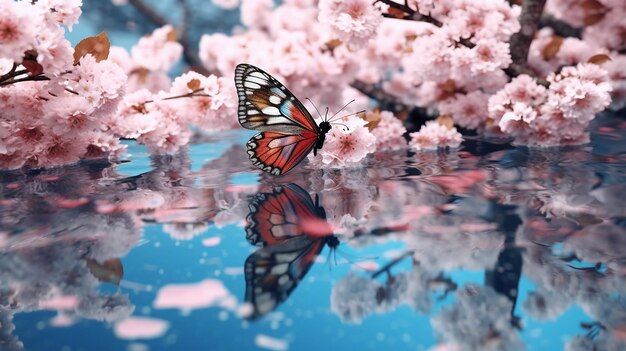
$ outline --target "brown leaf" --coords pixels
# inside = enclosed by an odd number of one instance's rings
[[[546,46],[544,46],[541,52],[542,56],[544,60],[548,61],[555,57],[556,55],[559,51],[563,43],[564,39],[565,38],[555,35],[554,35],[550,41]]]
[[[339,39],[334,39],[327,41],[325,44],[326,49],[331,51],[333,50],[342,44],[342,41]]]
[[[440,115],[436,120],[437,123],[446,127],[448,128],[446,129],[452,129],[454,126],[454,122],[451,116],[447,115]]]
[[[594,55],[587,60],[588,63],[597,64],[595,65],[600,65],[608,61],[611,61],[611,57],[605,54],[597,54],[595,55]]]
[[[34,76],[39,75],[43,73],[43,67],[35,60],[26,60],[26,59],[22,61],[22,64],[30,74],[32,76]]]
[[[391,8],[391,6],[387,11],[388,14],[393,17],[401,19],[405,17],[405,12],[401,10],[395,8]]]
[[[78,64],[80,59],[86,55],[90,54],[95,57],[97,62],[107,59],[109,54],[110,44],[107,36],[105,32],[101,32],[101,33],[94,37],[89,37],[82,40],[77,44],[74,50],[74,65]]]
[[[380,109],[375,109],[367,113],[361,113],[357,114],[357,116],[364,120],[368,122],[366,125],[370,132],[375,129],[378,125],[381,119]]]
[[[601,13],[593,13],[587,14],[584,16],[583,23],[588,26],[593,25],[599,22],[604,18],[605,14],[604,12],[599,12]]]
[[[602,12],[606,11],[606,7],[600,2],[597,0],[584,0],[580,5],[585,11],[586,12]]]
[[[440,101],[447,99],[454,96],[456,92],[456,84],[454,80],[453,79],[449,79],[444,82],[440,83],[437,84],[437,87],[440,91],[438,97],[437,95],[437,100]]]
[[[177,41],[177,34],[175,30],[171,30],[171,31],[167,33],[167,41],[173,42]]]
[[[87,259],[86,263],[89,270],[100,282],[108,282],[119,286],[120,282],[123,277],[123,267],[120,258],[114,258],[101,263],[98,262],[92,259]]]
[[[201,88],[201,81],[198,79],[192,79],[187,83],[187,87],[193,91],[195,91]]]

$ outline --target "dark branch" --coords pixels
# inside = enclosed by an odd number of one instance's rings
[[[38,75],[36,76],[29,76],[17,79],[15,79],[3,82],[0,82],[0,86],[5,86],[20,82],[31,81],[40,81],[49,80],[51,79],[47,77],[42,75]]]
[[[521,26],[520,31],[512,36],[509,42],[511,55],[513,62],[513,64],[521,68],[527,68],[529,64],[527,60],[530,46],[539,23],[546,1],[547,0],[524,0],[522,7],[522,11],[519,20]]]
[[[406,111],[412,115],[419,116],[420,119],[427,120],[432,118],[424,108],[407,105],[399,101],[398,98],[384,91],[379,87],[373,84],[369,84],[359,80],[356,80],[350,85],[355,89],[367,96],[377,101],[381,109],[396,113]]]
[[[577,28],[562,20],[558,19],[553,16],[548,14],[544,14],[541,18],[539,22],[539,28],[547,27],[552,28],[555,34],[563,37],[567,37],[582,38],[582,28]]]

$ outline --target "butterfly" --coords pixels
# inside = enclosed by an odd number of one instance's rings
[[[244,269],[246,283],[245,300],[253,306],[253,311],[247,319],[256,319],[272,311],[281,303],[287,299],[312,266],[326,244],[332,249],[339,245],[339,240],[333,235],[331,226],[326,222],[326,215],[323,207],[319,206],[317,196],[315,205],[307,192],[297,185],[291,183],[274,189],[273,193],[261,193],[256,195],[249,204],[250,212],[246,219],[246,238],[251,244],[262,247],[246,258]]]
[[[304,106],[286,87],[273,77],[261,69],[249,64],[238,64],[235,70],[235,83],[239,100],[238,109],[238,116],[240,124],[245,128],[260,131],[247,142],[247,152],[254,165],[273,175],[283,174],[291,170],[305,158],[311,150],[317,156],[317,150],[322,148],[327,134],[331,129],[332,119],[340,111],[353,101],[347,104],[333,116],[328,119],[328,108],[325,117],[321,117],[320,111],[315,108],[323,121],[318,125]]]

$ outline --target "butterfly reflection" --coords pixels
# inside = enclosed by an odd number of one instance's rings
[[[309,194],[296,184],[292,183],[275,188],[272,193],[258,193],[249,204],[250,212],[247,217],[246,232],[247,239],[251,244],[263,247],[250,255],[246,260],[244,269],[246,282],[245,300],[254,307],[249,319],[256,319],[272,311],[281,303],[286,300],[311,267],[326,243],[332,249],[340,243],[332,233],[332,227],[327,223],[324,209],[318,205],[318,198],[313,202]]]

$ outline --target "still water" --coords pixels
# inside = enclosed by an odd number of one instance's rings
[[[416,153],[405,150],[375,154],[363,168],[324,171],[303,165],[282,178],[259,174],[247,159],[244,144],[250,134],[242,131],[199,137],[188,151],[172,157],[150,158],[142,147],[130,145],[130,157],[118,163],[94,162],[45,171],[0,173],[0,350],[126,351],[189,350],[521,350],[626,350],[626,140],[626,122],[616,119],[596,124],[591,145],[540,150],[514,148],[505,143],[467,140],[459,151]]]

